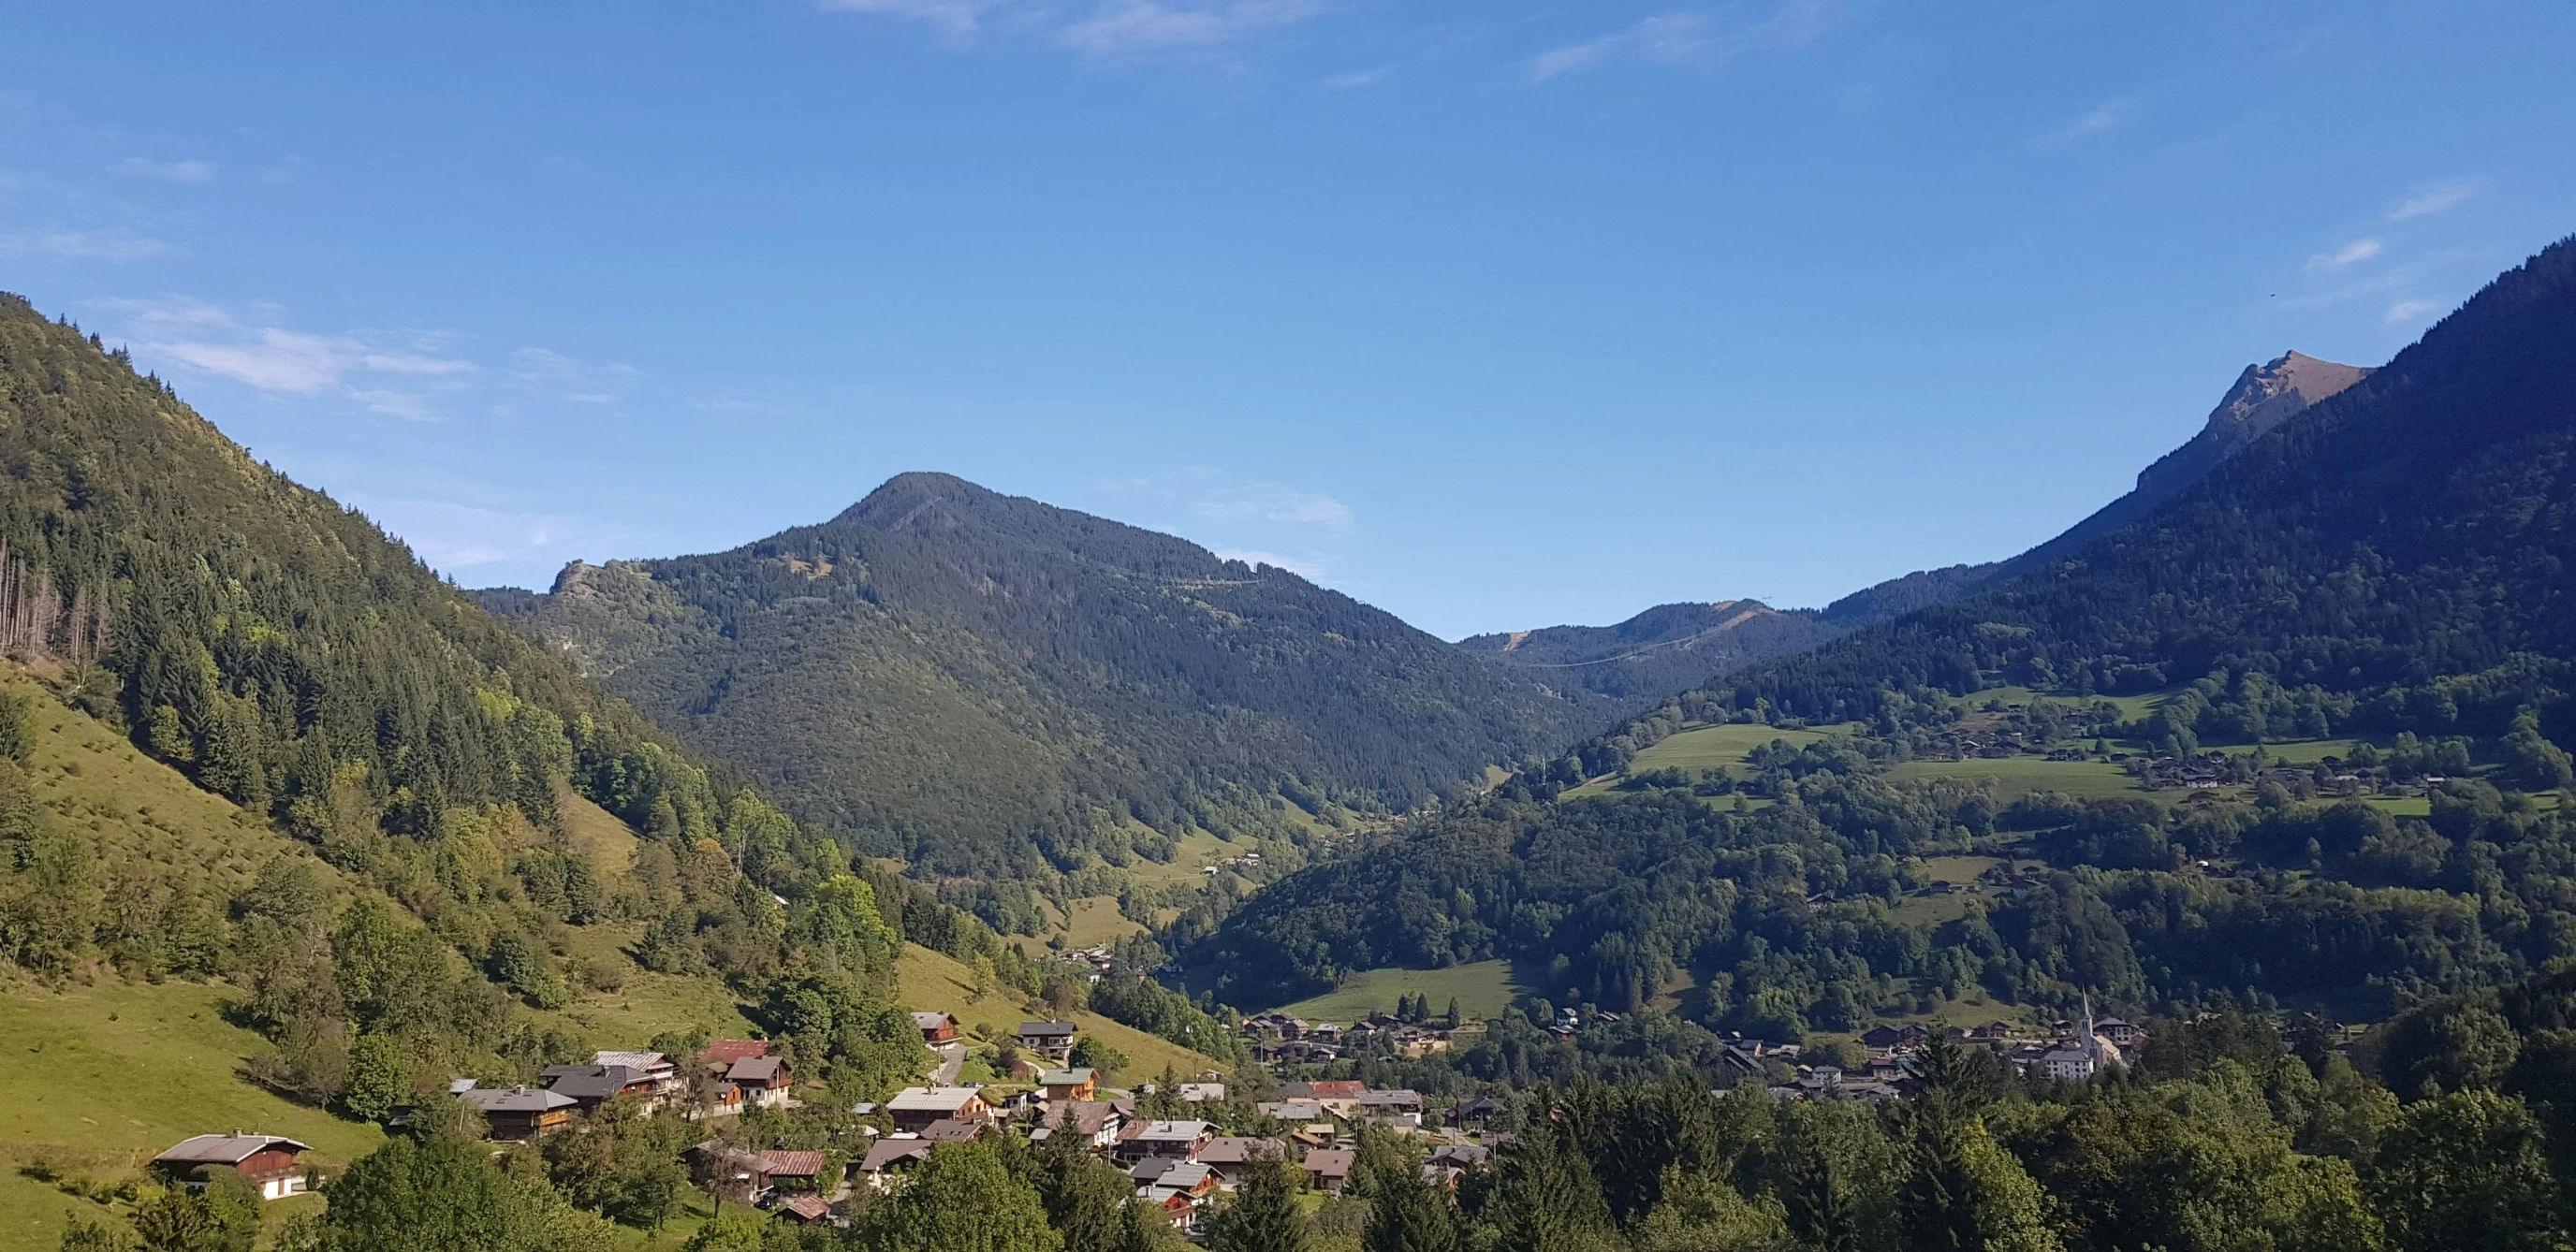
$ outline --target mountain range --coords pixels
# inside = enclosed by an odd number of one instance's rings
[[[1739,667],[1808,650],[1845,633],[1969,594],[2070,555],[2095,539],[2141,519],[2283,422],[2370,375],[2371,369],[2323,361],[2294,351],[2244,370],[2193,438],[2141,471],[2134,488],[2056,537],[2014,558],[1912,573],[1856,592],[1817,609],[1778,609],[1750,600],[1660,605],[1608,627],[1562,626],[1470,636],[1457,646],[1493,660],[1550,673],[1556,681],[1624,699],[1653,701]]]
[[[1482,783],[1488,766],[1553,752],[1619,714],[1622,704],[1598,693],[1485,663],[1380,611],[1279,568],[1224,559],[1181,539],[990,491],[944,474],[901,474],[837,517],[716,554],[567,567],[550,592],[488,591],[481,599],[707,754],[757,780],[801,816],[877,855],[901,856],[929,872],[990,875],[1165,854],[1171,839],[1190,829],[1293,831],[1342,813],[1402,811]]]
[[[2142,479],[2134,519],[2010,564],[1989,584],[1714,679],[1464,812],[1387,836],[1273,884],[1191,943],[1184,959],[1201,986],[1251,1002],[1302,996],[1360,970],[1511,959],[1537,973],[1534,991],[1625,1012],[1680,986],[1687,1017],[1775,1038],[1846,1028],[1976,991],[2008,1004],[2192,1004],[2235,995],[2292,998],[2377,1017],[2418,996],[2497,984],[2576,955],[2576,897],[2568,896],[2576,749],[2576,240],[2566,240],[2501,276],[2382,368],[2363,376],[2290,357],[2249,375],[2208,433]],[[2011,881],[1963,911],[1915,906],[1899,866],[1967,855]],[[1670,738],[1738,733],[1737,776],[1624,767]],[[2158,790],[2138,785],[2119,762],[2200,770]],[[2396,779],[2411,779],[2419,810],[2396,799]]]
[[[2011,560],[1908,575],[1813,611],[1742,601],[1661,605],[1611,627],[1563,626],[1469,637],[1450,647],[1389,615],[1279,569],[1224,560],[1186,541],[931,474],[900,474],[837,517],[716,554],[567,566],[548,593],[493,588],[479,599],[679,736],[855,847],[939,873],[1007,877],[1164,855],[1188,829],[1284,833],[1470,793],[1491,767],[1548,756],[1623,716],[1722,674],[1814,649],[1852,631],[2007,580],[2148,513],[2281,423],[2370,373],[2293,353],[2245,370],[2196,437],[2140,474],[2137,488],[2050,542]]]

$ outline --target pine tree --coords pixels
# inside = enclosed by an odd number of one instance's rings
[[[1238,1185],[1235,1200],[1215,1212],[1207,1221],[1207,1248],[1212,1252],[1306,1252],[1310,1244],[1308,1224],[1295,1199],[1296,1180],[1283,1160],[1267,1160],[1252,1167]]]
[[[1423,1178],[1418,1169],[1382,1170],[1372,1186],[1369,1215],[1362,1242],[1364,1252],[1456,1252],[1462,1246],[1457,1216],[1447,1194]]]

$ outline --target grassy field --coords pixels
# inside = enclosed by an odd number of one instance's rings
[[[1892,767],[1890,777],[1900,780],[1936,778],[1987,778],[1996,781],[1999,799],[2006,802],[2017,796],[2055,790],[2078,799],[2123,797],[2156,798],[2116,765],[2095,761],[2060,762],[2031,756],[1959,761],[1910,761]]]
[[[1073,900],[1063,933],[1071,946],[1080,948],[1109,943],[1128,936],[1145,932],[1147,928],[1123,916],[1120,912],[1117,899],[1110,897],[1090,897]]]
[[[1310,1020],[1350,1022],[1380,1011],[1392,1012],[1400,995],[1429,995],[1433,1013],[1442,1012],[1453,996],[1467,1019],[1484,1019],[1500,1016],[1523,994],[1508,961],[1498,959],[1435,970],[1379,969],[1355,975],[1331,992],[1284,1006],[1282,1010]]]
[[[151,985],[112,983],[55,991],[20,983],[0,993],[0,1135],[0,1248],[52,1248],[70,1214],[97,1207],[19,1172],[42,1159],[68,1177],[85,1176],[103,1181],[130,1175],[153,1155],[190,1135],[236,1129],[286,1135],[314,1146],[308,1159],[335,1166],[373,1150],[383,1139],[374,1128],[283,1100],[237,1076],[246,1059],[269,1048],[256,1034],[224,1023],[218,1009],[223,989],[184,983]]]
[[[898,965],[898,998],[911,1009],[950,1012],[971,1031],[989,1025],[1006,1036],[1022,1021],[1036,1018],[1014,993],[1002,990],[978,994],[972,969],[946,956],[909,943]],[[1094,1034],[1129,1058],[1127,1080],[1148,1080],[1168,1066],[1184,1075],[1224,1067],[1221,1062],[1154,1036],[1088,1012],[1077,1012],[1071,1017],[1085,1033]]]
[[[1741,770],[1750,752],[1776,741],[1785,741],[1796,747],[1825,740],[1833,732],[1826,730],[1776,728],[1759,724],[1717,724],[1683,730],[1639,752],[1628,767],[1632,775],[1673,767],[1692,773],[1719,768]],[[1569,790],[1564,795],[1574,797],[1609,793],[1612,783],[1601,780]]]

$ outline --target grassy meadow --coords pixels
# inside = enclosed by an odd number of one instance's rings
[[[979,991],[974,971],[962,962],[909,943],[897,967],[899,1000],[914,1010],[951,1012],[970,1033],[992,1026],[998,1038],[1008,1038],[1020,1022],[1049,1015],[1043,1010],[1031,1010],[1016,994],[1005,989]],[[1183,1075],[1224,1068],[1223,1062],[1095,1014],[1078,1011],[1070,1016],[1083,1032],[1096,1036],[1130,1058],[1124,1081],[1149,1080],[1168,1066]]]
[[[1428,995],[1433,1013],[1442,1012],[1453,997],[1467,1020],[1500,1017],[1525,991],[1516,981],[1510,962],[1499,959],[1430,970],[1392,968],[1373,970],[1355,975],[1330,992],[1278,1008],[1308,1020],[1351,1022],[1375,1012],[1392,1012],[1400,995]]]

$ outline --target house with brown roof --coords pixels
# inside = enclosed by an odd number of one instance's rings
[[[157,1155],[151,1163],[151,1171],[169,1184],[196,1189],[207,1185],[218,1172],[231,1171],[259,1192],[263,1199],[279,1199],[307,1190],[307,1174],[296,1158],[309,1146],[285,1137],[237,1132],[194,1136]]]
[[[886,1109],[898,1132],[919,1133],[933,1123],[945,1119],[988,1121],[992,1119],[992,1111],[977,1088],[963,1087],[906,1088],[887,1103]]]
[[[1117,1159],[1131,1162],[1156,1156],[1189,1161],[1213,1136],[1213,1126],[1202,1120],[1157,1120],[1128,1123],[1122,1130],[1112,1152]]]
[[[644,1101],[648,1112],[657,1107],[663,1088],[663,1080],[649,1071],[622,1065],[594,1065],[549,1065],[540,1074],[549,1081],[549,1090],[571,1099],[581,1112],[590,1112],[611,1099],[627,1095]]]
[[[725,1072],[726,1081],[741,1092],[743,1101],[748,1107],[767,1108],[783,1107],[788,1103],[792,1089],[792,1077],[783,1059],[769,1056],[743,1058],[733,1062]]]
[[[1220,1186],[1231,1190],[1252,1167],[1263,1161],[1284,1161],[1288,1155],[1286,1147],[1276,1140],[1247,1136],[1219,1136],[1209,1139],[1191,1159],[1214,1170]]]
[[[987,1129],[987,1123],[979,1120],[948,1118],[931,1123],[920,1132],[919,1136],[922,1140],[933,1143],[960,1143],[975,1140]]]
[[[827,1154],[818,1150],[766,1150],[757,1154],[755,1171],[763,1188],[779,1188],[807,1192],[820,1191]]]
[[[1349,1181],[1355,1162],[1355,1151],[1350,1149],[1317,1149],[1307,1153],[1301,1164],[1313,1188],[1338,1195]]]
[[[523,1086],[505,1089],[472,1088],[456,1093],[457,1098],[476,1108],[486,1122],[488,1139],[533,1142],[569,1124],[577,1103],[572,1097],[553,1091]]]
[[[804,1226],[840,1224],[833,1214],[830,1203],[819,1195],[801,1194],[789,1198],[775,1206],[771,1211],[779,1218]]]
[[[737,1061],[748,1058],[763,1057],[769,1055],[770,1043],[758,1040],[716,1040],[700,1052],[697,1059],[700,1064],[720,1073]]]
[[[1038,1082],[1045,1099],[1051,1103],[1069,1101],[1086,1101],[1094,1099],[1097,1093],[1097,1075],[1093,1069],[1076,1067],[1046,1070],[1039,1075]]]
[[[1040,1128],[1031,1134],[1033,1139],[1049,1139],[1056,1135],[1071,1135],[1080,1147],[1104,1153],[1114,1146],[1124,1121],[1116,1105],[1105,1101],[1085,1100],[1062,1102],[1051,1105],[1042,1117]]]
[[[1042,1056],[1058,1066],[1067,1063],[1078,1032],[1077,1024],[1062,1021],[1022,1022],[1017,1031],[1017,1044],[1022,1050]]]
[[[878,1191],[890,1190],[902,1177],[928,1158],[937,1145],[919,1138],[885,1138],[872,1145],[858,1166],[857,1172],[865,1184]]]

